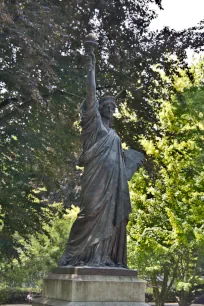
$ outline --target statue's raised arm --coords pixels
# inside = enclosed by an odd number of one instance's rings
[[[87,80],[86,97],[86,101],[84,105],[85,109],[88,110],[93,106],[96,100],[96,90],[95,71],[95,66],[96,62],[94,52],[94,50],[97,45],[95,34],[90,34],[86,36],[85,43],[85,47],[86,55],[88,59],[88,65]]]

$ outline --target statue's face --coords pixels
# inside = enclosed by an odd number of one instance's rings
[[[112,119],[113,115],[115,112],[115,105],[112,103],[106,103],[102,108],[100,111],[102,117],[109,119]]]

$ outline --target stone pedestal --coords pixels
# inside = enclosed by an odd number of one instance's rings
[[[43,293],[43,297],[33,301],[33,306],[40,306],[44,305],[51,306],[148,306],[145,302],[145,282],[138,279],[136,271],[117,268],[105,268],[83,267],[61,267],[53,270],[44,280]]]

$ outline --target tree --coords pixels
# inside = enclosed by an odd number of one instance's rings
[[[14,258],[12,262],[3,262],[0,264],[1,286],[1,290],[6,290],[6,291],[17,288],[41,288],[43,279],[47,273],[51,271],[51,269],[57,266],[59,259],[62,254],[67,241],[72,224],[80,208],[73,207],[70,209],[66,209],[65,214],[63,205],[59,203],[54,203],[51,210],[44,208],[44,213],[48,214],[48,218],[52,220],[49,224],[43,223],[43,227],[47,234],[40,233],[36,236],[31,234],[29,241],[27,241],[19,235],[15,233],[15,239],[25,246],[22,248],[17,248],[17,252],[19,253],[18,260]]]
[[[175,79],[175,86],[178,92],[176,96],[172,96],[172,101],[162,101],[162,106],[157,118],[160,122],[160,136],[151,137],[151,139],[141,138],[141,143],[147,155],[148,159],[152,160],[152,168],[150,172],[143,168],[136,174],[130,184],[133,206],[133,210],[129,224],[129,243],[130,263],[131,267],[137,267],[140,273],[147,278],[151,284],[156,305],[163,306],[170,290],[175,289],[178,300],[180,306],[191,305],[194,287],[202,281],[201,276],[203,272],[200,264],[203,260],[204,234],[203,195],[204,174],[203,169],[203,158],[204,154],[203,147],[203,98],[204,94],[203,79],[203,60],[198,65],[192,68],[195,81],[194,86],[184,72],[183,77]]]
[[[161,32],[150,32],[148,27],[152,19],[156,17],[155,11],[149,8],[149,3],[154,2],[161,8],[161,0],[115,1],[80,1],[70,0],[69,4],[65,1],[39,1],[35,2],[24,0],[19,3],[15,1],[2,1],[1,6],[2,36],[1,45],[2,71],[1,71],[3,91],[1,105],[2,115],[1,124],[21,114],[21,111],[38,103],[49,102],[53,94],[58,93],[72,101],[76,108],[79,99],[84,97],[84,74],[82,68],[84,62],[81,54],[85,35],[90,31],[94,31],[98,36],[98,93],[103,93],[107,90],[112,90],[114,94],[122,89],[131,90],[132,97],[127,100],[131,109],[135,110],[148,128],[148,122],[155,120],[154,111],[147,98],[151,96],[155,98],[159,95],[154,89],[159,88],[154,81],[156,77],[159,85],[163,85],[163,80],[158,73],[154,71],[153,66],[156,62],[170,76],[180,65],[185,66],[186,48],[190,47],[197,50],[204,45],[200,31],[203,25],[180,32],[176,32],[165,27]],[[138,128],[142,129],[142,123],[139,119]],[[176,60],[170,56],[172,54],[176,55]]]
[[[148,103],[157,99],[162,93],[159,86],[164,86],[164,81],[153,67],[155,63],[169,75],[179,66],[185,66],[184,60],[186,56],[185,49],[191,47],[198,50],[203,45],[201,32],[202,26],[177,33],[167,28],[158,33],[148,31],[149,24],[156,15],[149,7],[150,0],[128,0],[79,1],[72,0],[32,1],[28,0],[18,1],[9,0],[0,2],[1,37],[0,54],[2,68],[0,72],[1,79],[0,106],[0,132],[2,137],[0,141],[1,193],[2,218],[4,225],[0,237],[2,258],[16,256],[13,236],[16,231],[25,236],[42,230],[42,207],[45,203],[41,197],[50,198],[51,193],[60,192],[60,200],[64,200],[63,189],[70,194],[78,178],[73,174],[79,149],[78,132],[76,128],[79,105],[84,96],[83,45],[84,36],[90,31],[94,31],[98,36],[99,43],[97,56],[98,70],[98,95],[110,89],[114,94],[128,90],[131,94],[127,96],[127,102],[131,112],[136,113],[139,119],[132,125],[121,118],[115,124],[123,140],[133,147],[137,145],[133,139],[137,129],[139,135],[145,131],[150,134],[154,131],[153,127],[156,121],[155,110],[159,105]],[[46,189],[48,194],[39,194],[38,204],[35,200],[37,196],[32,191],[40,188]],[[161,8],[161,0],[154,0]],[[169,55],[176,54],[177,60]],[[72,193],[68,203],[72,202]]]

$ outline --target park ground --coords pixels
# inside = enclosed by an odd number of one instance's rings
[[[19,306],[29,306],[32,304],[8,304],[3,306],[14,306],[12,305]],[[165,306],[178,306],[178,304],[176,303],[166,303]],[[204,306],[204,304],[193,304],[190,306]],[[155,304],[151,303],[150,302],[150,306],[155,306]]]

